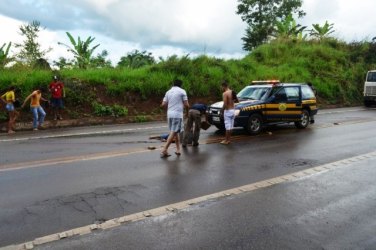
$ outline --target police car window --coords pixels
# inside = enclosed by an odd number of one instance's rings
[[[267,92],[268,88],[263,88],[265,87],[260,88],[254,87],[248,87],[239,92],[238,97],[243,99],[260,100],[266,92]]]
[[[273,86],[272,91],[271,90],[269,96],[277,95],[275,94],[279,93],[277,92],[284,91],[283,88],[279,87],[274,87]]]
[[[303,85],[302,88],[302,99],[304,100],[311,99],[315,97],[314,93],[310,87],[306,85]]]
[[[298,101],[299,99],[299,87],[286,87],[285,90],[287,96],[287,100],[290,101]]]
[[[286,102],[287,100],[287,98],[286,93],[284,88],[276,88],[272,90],[274,91],[273,92],[275,97],[275,101],[280,102]]]
[[[252,93],[251,98],[257,100],[261,100],[263,96],[264,96],[267,91],[267,88],[261,88],[257,89]]]
[[[252,93],[252,89],[251,87],[247,87],[245,88],[238,93],[238,97],[243,98],[248,96]]]

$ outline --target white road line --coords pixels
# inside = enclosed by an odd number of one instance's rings
[[[318,115],[322,115],[333,114],[342,113],[355,112],[371,110],[376,110],[376,108],[362,108],[361,107],[354,109],[338,110],[331,110],[325,111],[325,109],[323,110],[319,110],[317,114]]]
[[[109,220],[99,224],[93,224],[46,236],[37,238],[35,240],[16,245],[12,245],[0,248],[0,250],[17,250],[32,249],[37,246],[48,243],[71,237],[89,234],[96,230],[100,229],[104,230],[120,226],[125,224],[163,215],[171,214],[206,201],[222,199],[227,197],[241,194],[251,192],[255,190],[264,188],[280,184],[286,182],[294,181],[321,173],[327,172],[337,168],[349,166],[353,165],[355,163],[376,158],[376,151],[374,151],[369,153],[353,157],[330,163],[281,176],[234,188],[211,194],[164,206],[153,209],[140,212]]]
[[[61,138],[70,137],[81,136],[98,135],[115,134],[119,134],[128,132],[141,131],[156,129],[167,128],[167,126],[158,126],[156,127],[133,128],[127,129],[111,130],[107,130],[88,132],[75,133],[65,134],[54,135],[34,136],[18,138],[5,139],[1,139],[0,142],[10,142],[19,141],[38,140],[42,139]]]
[[[107,130],[92,132],[73,133],[67,134],[52,135],[38,136],[34,136],[18,138],[2,139],[0,139],[0,142],[12,142],[19,141],[38,140],[42,139],[61,138],[71,137],[78,136],[101,135],[120,133],[133,132],[131,131],[149,130],[156,129],[167,128],[167,126],[159,126],[155,127],[135,128],[130,129],[108,130]],[[376,110],[376,108],[360,108],[356,109],[340,110],[328,111],[320,110],[317,115],[321,115],[334,114],[341,113],[354,112],[370,110]]]

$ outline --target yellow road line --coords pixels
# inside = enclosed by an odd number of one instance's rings
[[[0,248],[0,250],[17,250],[32,249],[35,247],[48,243],[75,236],[77,237],[83,235],[89,234],[100,229],[105,230],[153,217],[174,213],[200,203],[212,200],[219,200],[231,196],[233,196],[276,185],[286,182],[294,181],[321,173],[327,172],[341,167],[352,166],[356,163],[367,160],[373,160],[376,156],[376,151],[374,151],[369,153],[345,159],[289,174],[268,179],[242,186],[199,197],[171,204],[148,210],[112,219],[99,224],[93,224],[73,229],[63,232],[40,237],[28,242],[16,245],[12,245]]]
[[[23,162],[7,164],[0,165],[0,172],[32,168],[47,166],[62,164],[66,164],[75,162],[95,160],[106,159],[110,158],[126,156],[134,154],[146,153],[154,150],[142,148],[127,150],[113,151],[100,153],[96,153],[84,155],[71,156],[49,159]],[[214,138],[206,140],[201,144],[209,144],[218,143],[223,140],[222,136],[217,138]],[[239,136],[233,136],[232,138],[235,142],[243,139],[251,138],[245,135],[241,135]]]
[[[149,152],[151,150],[141,149],[136,149],[134,150],[105,152],[103,153],[99,153],[84,155],[64,157],[58,158],[35,161],[22,162],[18,163],[0,165],[0,172],[5,171],[15,170],[22,169],[31,168],[61,164],[71,163],[73,162],[84,161],[104,159],[116,157],[125,156],[133,154]]]
[[[15,170],[53,165],[64,164],[82,161],[97,160],[125,156],[133,154],[144,153],[149,152],[152,150],[141,148],[138,149],[121,151],[116,151],[83,155],[58,158],[42,160],[38,161],[24,162],[9,164],[0,165],[0,172],[5,171]],[[329,128],[338,126],[343,125],[351,125],[365,122],[363,121],[349,121],[337,124],[332,124],[316,125],[315,128]],[[213,144],[218,143],[224,139],[222,135],[214,138],[209,138],[200,144]],[[245,134],[243,135],[235,135],[230,138],[234,141],[240,141],[250,139],[256,137]],[[259,136],[266,136],[269,134],[263,133]]]

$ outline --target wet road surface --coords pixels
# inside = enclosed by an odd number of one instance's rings
[[[35,238],[95,223],[100,223],[110,219],[209,194],[336,161],[371,152],[375,149],[375,109],[349,108],[323,111],[316,119],[317,123],[305,130],[298,130],[291,126],[268,127],[260,136],[249,137],[241,130],[235,131],[234,143],[228,146],[218,144],[223,135],[217,133],[214,128],[202,132],[199,148],[188,147],[179,158],[174,155],[167,159],[159,159],[159,148],[164,143],[148,139],[150,135],[157,135],[166,132],[167,128],[164,123],[138,124],[115,126],[95,127],[33,133],[22,132],[13,137],[1,135],[0,184],[0,246],[26,242]],[[155,146],[158,150],[148,150],[148,146]]]
[[[88,235],[56,241],[45,245],[37,249],[218,249],[375,249],[376,243],[375,231],[376,227],[376,221],[374,209],[376,205],[376,186],[374,180],[376,170],[373,164],[376,158],[376,152],[373,157],[341,166],[323,173],[317,173],[311,176],[274,185],[244,193],[203,202],[175,212],[130,223],[110,229],[95,231]]]

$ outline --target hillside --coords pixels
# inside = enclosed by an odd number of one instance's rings
[[[13,84],[19,87],[18,98],[22,100],[34,89],[40,87],[47,87],[53,75],[57,74],[64,81],[67,91],[65,117],[76,118],[92,116],[136,116],[139,121],[145,120],[144,116],[150,114],[164,114],[159,105],[165,92],[169,89],[171,81],[175,78],[181,78],[184,83],[183,87],[187,90],[191,103],[198,100],[210,103],[221,98],[220,84],[223,79],[227,79],[234,89],[238,91],[253,80],[268,79],[278,79],[282,82],[312,82],[318,91],[319,102],[321,106],[333,105],[346,106],[361,104],[363,83],[366,71],[376,65],[376,59],[372,56],[375,50],[374,44],[364,43],[347,44],[336,40],[314,41],[278,40],[261,46],[241,60],[225,60],[203,56],[191,59],[186,57],[170,57],[165,61],[149,66],[137,69],[121,68],[111,68],[80,70],[76,69],[67,69],[56,72],[40,70],[34,70],[20,66],[0,71],[0,89],[4,92],[7,87]],[[31,119],[26,108],[23,112],[23,119]],[[6,119],[4,111],[0,116],[2,120]]]

